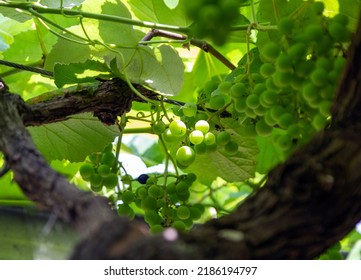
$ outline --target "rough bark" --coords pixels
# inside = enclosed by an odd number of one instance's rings
[[[54,172],[36,150],[21,118],[30,112],[17,95],[9,94],[6,86],[0,87],[0,148],[14,174],[14,178],[28,197],[49,209],[60,217],[76,226],[85,238],[74,251],[73,258],[92,259],[122,258],[127,259],[303,259],[311,259],[317,256],[333,243],[348,233],[361,218],[361,175],[359,171],[361,164],[361,144],[360,140],[361,124],[360,112],[361,100],[361,22],[348,56],[347,67],[340,85],[333,112],[333,123],[331,127],[319,133],[306,145],[296,152],[284,163],[275,168],[270,174],[266,185],[246,200],[233,214],[204,224],[187,233],[178,234],[177,240],[169,240],[168,235],[172,229],[159,236],[146,236],[141,224],[118,218],[109,208],[105,200],[90,193],[81,191],[67,182],[65,178]]]

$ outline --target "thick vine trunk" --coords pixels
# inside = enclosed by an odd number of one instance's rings
[[[270,174],[266,185],[250,197],[232,214],[197,227],[189,233],[179,234],[177,240],[168,240],[167,233],[157,236],[149,236],[144,233],[142,225],[119,218],[109,208],[105,200],[90,193],[81,191],[67,182],[65,178],[53,171],[35,148],[23,123],[30,123],[31,109],[23,103],[17,95],[8,93],[8,89],[0,82],[0,149],[13,172],[15,180],[29,198],[37,202],[65,220],[75,225],[84,238],[74,251],[73,258],[92,259],[120,258],[131,259],[310,259],[316,257],[329,246],[349,232],[361,218],[361,97],[361,22],[348,55],[348,62],[339,90],[333,110],[333,123],[331,127],[317,134],[312,141],[295,153],[284,163],[275,168]],[[130,108],[123,104],[113,112],[119,114]]]

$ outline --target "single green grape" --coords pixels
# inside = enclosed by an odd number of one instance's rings
[[[112,173],[111,172],[108,176],[103,178],[103,184],[106,188],[111,189],[113,189],[118,183],[118,176],[116,174]]]
[[[218,88],[222,94],[227,94],[229,93],[232,86],[232,83],[228,81],[223,81],[219,84]]]
[[[307,101],[316,100],[319,94],[319,90],[320,91],[318,87],[317,87],[312,83],[306,83],[303,87],[302,91],[302,95],[305,100]]]
[[[103,179],[99,174],[95,173],[93,173],[90,178],[90,184],[95,187],[99,187],[103,186]]]
[[[95,173],[94,168],[92,164],[88,163],[85,163],[81,165],[79,169],[80,174],[85,181],[89,181],[91,176]]]
[[[209,96],[212,92],[216,90],[218,86],[218,82],[217,82],[213,80],[208,80],[210,81],[207,81],[203,87],[204,92],[208,95],[209,93]]]
[[[317,68],[311,73],[310,77],[311,81],[317,86],[322,86],[327,83],[328,79],[328,73],[325,69],[321,68]]]
[[[191,102],[187,102],[182,108],[183,112],[184,115],[188,117],[192,117],[196,116],[197,112],[198,108],[197,110],[197,106],[196,104]]]
[[[237,143],[236,142],[231,140],[232,141],[230,141],[224,146],[226,153],[230,154],[228,155],[233,155],[237,153],[238,151],[238,147],[239,147]]]
[[[157,198],[161,197],[164,193],[163,189],[162,188],[162,187],[155,185],[153,185],[148,188],[148,194],[150,197]]]
[[[246,105],[250,108],[254,109],[258,107],[260,104],[260,103],[258,95],[254,94],[249,95],[246,99]]]
[[[257,122],[255,127],[256,129],[257,134],[264,137],[268,136],[272,133],[273,127],[267,124],[264,119],[262,119]]]
[[[187,146],[183,146],[179,148],[176,153],[176,158],[177,162],[184,166],[188,166],[194,162],[195,158],[195,153],[193,149],[191,147]]]
[[[346,15],[342,14],[337,14],[332,18],[332,22],[336,22],[342,25],[347,26],[349,22],[349,18]]]
[[[232,98],[236,99],[241,97],[245,95],[247,91],[247,88],[245,84],[243,83],[236,83],[231,87],[230,92],[230,94]]]
[[[162,135],[160,134],[164,133],[167,128],[166,124],[161,120],[159,120],[155,122],[152,127],[154,133],[158,135]]]
[[[155,198],[147,196],[147,197],[144,198],[141,202],[141,208],[144,210],[156,210],[157,208],[157,200]]]
[[[211,97],[209,101],[210,105],[212,109],[217,110],[225,106],[225,97],[223,95],[219,94],[211,96]]]
[[[323,36],[324,32],[323,28],[320,25],[316,24],[309,24],[311,25],[307,25],[304,32],[305,32],[306,36],[308,36],[308,37],[311,41],[316,42]]]
[[[316,62],[316,68],[321,68],[327,71],[328,71],[332,70],[333,66],[332,60],[326,57],[321,56],[320,58],[319,56]]]
[[[121,195],[121,200],[122,198],[123,203],[128,204],[132,203],[134,201],[135,197],[134,193],[128,190],[124,190],[126,191],[123,191]]]
[[[150,233],[154,234],[158,234],[163,232],[164,231],[164,227],[162,225],[158,224],[153,224],[155,225],[151,225],[149,229],[150,231]]]
[[[130,185],[133,180],[132,176],[128,174],[121,177],[121,179],[122,183],[128,185]]]
[[[200,120],[198,121],[197,121],[195,125],[195,129],[200,131],[204,134],[205,134],[209,131],[210,127],[209,123],[205,120]]]
[[[327,122],[327,117],[323,115],[318,113],[319,114],[316,114],[313,118],[312,123],[313,127],[317,130],[321,130],[322,129],[326,126]]]
[[[177,220],[178,221],[174,221],[172,224],[172,227],[176,229],[176,230],[183,231],[187,228],[186,227],[184,223],[184,222]]]
[[[300,43],[296,43],[291,46],[290,47],[287,51],[288,56],[294,61],[298,61],[304,58],[307,53],[307,45],[303,43],[299,42]]]
[[[294,26],[295,26],[295,20],[289,17],[283,17],[285,18],[281,18],[278,23],[278,28],[281,33],[288,36],[292,34]]]
[[[155,210],[148,210],[144,211],[144,219],[150,226],[154,225],[161,224],[163,220],[162,219],[159,215]]]
[[[246,100],[246,98],[239,98],[234,101],[234,108],[236,111],[241,113],[246,111],[247,107]]]
[[[351,38],[351,32],[343,25],[337,22],[331,22],[331,24],[329,26],[329,32],[332,38],[337,41],[342,42],[346,42],[350,40]]]
[[[111,170],[110,166],[105,164],[101,164],[97,169],[98,174],[102,177],[104,178],[108,176],[111,172]]]
[[[188,192],[190,186],[189,183],[188,183],[184,181],[180,181],[180,182],[176,184],[175,189],[176,187],[176,193],[179,194],[185,193]]]
[[[276,92],[271,90],[266,90],[261,94],[261,98],[263,102],[262,103],[263,106],[268,107],[272,105],[277,103],[278,99],[278,96]]]
[[[207,146],[212,145],[216,142],[216,136],[211,132],[207,132],[204,137],[204,142]]]
[[[314,14],[318,15],[322,15],[323,12],[325,7],[323,2],[313,2],[311,6],[311,10]]]
[[[278,56],[276,60],[276,67],[281,71],[283,71],[287,72],[288,71],[292,71],[293,66],[293,62],[291,57],[288,55],[284,53]]]
[[[131,209],[128,204],[120,204],[118,207],[117,211],[119,215],[129,216],[131,212]]]
[[[173,135],[177,137],[181,137],[185,135],[187,130],[186,124],[183,121],[179,120],[174,120],[170,123],[169,128],[170,130]]]
[[[115,159],[115,155],[111,152],[104,152],[102,155],[101,159],[101,163],[104,164],[105,164],[111,167],[114,165]]]
[[[190,211],[189,207],[185,206],[186,205],[183,205],[179,206],[176,210],[176,214],[179,219],[184,220],[188,219],[190,216]]]
[[[162,133],[164,134],[162,134],[165,141],[169,143],[174,142],[178,139],[175,135],[174,136],[169,128],[168,128]]]
[[[260,73],[264,78],[268,78],[269,77],[275,72],[275,68],[273,64],[269,63],[264,63],[260,68]]]
[[[193,206],[190,209],[190,218],[193,220],[197,220],[201,218],[202,214],[202,212],[197,208]]]
[[[191,184],[197,180],[197,175],[194,173],[188,173],[186,177],[186,180],[185,181],[190,184]]]
[[[285,113],[281,115],[278,121],[279,126],[286,129],[291,126],[291,125],[295,123],[295,118],[293,114],[291,113]]]
[[[175,194],[177,190],[176,189],[176,183],[174,182],[169,183],[166,187],[166,190],[167,194]]]
[[[277,120],[273,118],[270,110],[269,110],[265,113],[264,118],[264,120],[266,124],[272,127],[277,124]]]
[[[206,146],[205,142],[203,142],[199,144],[194,146],[195,153],[198,154],[205,154],[207,151],[207,144]]]
[[[274,73],[272,77],[273,77],[273,80],[276,86],[280,87],[278,88],[283,88],[288,87],[291,83],[293,78],[293,74],[289,72],[286,72],[278,71]]]
[[[275,62],[281,51],[281,49],[279,45],[273,42],[268,42],[261,50],[261,54],[266,61],[269,62]]]
[[[136,190],[136,194],[137,198],[141,199],[142,200],[147,197],[147,189],[145,187],[141,187]]]
[[[197,145],[203,142],[204,138],[204,136],[202,132],[198,130],[195,130],[191,132],[189,136],[189,139],[192,144]]]
[[[231,139],[231,134],[230,136],[229,132],[225,131],[221,131],[216,137],[216,140],[219,145],[226,145]]]

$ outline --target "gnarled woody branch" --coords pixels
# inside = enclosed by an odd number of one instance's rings
[[[330,245],[350,231],[361,218],[361,175],[359,171],[361,164],[361,122],[359,113],[361,88],[361,61],[358,57],[361,52],[361,23],[350,50],[345,75],[341,82],[336,104],[333,109],[334,125],[330,128],[317,134],[311,142],[295,153],[284,163],[275,168],[269,175],[269,179],[264,187],[247,199],[233,214],[204,224],[187,233],[180,234],[175,241],[169,241],[166,235],[154,236],[146,236],[139,225],[117,217],[108,207],[104,200],[89,193],[80,191],[51,169],[36,150],[22,122],[20,114],[26,112],[26,108],[16,95],[8,94],[5,86],[0,94],[0,148],[14,173],[14,178],[29,197],[47,207],[57,215],[77,226],[84,238],[74,251],[73,258],[86,258],[171,259],[179,258],[236,259],[310,259],[316,257]]]

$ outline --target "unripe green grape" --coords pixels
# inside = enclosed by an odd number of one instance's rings
[[[210,127],[209,123],[205,120],[200,120],[198,121],[197,121],[195,125],[195,129],[200,131],[204,134],[205,134],[209,131]]]
[[[178,183],[177,183],[175,187],[176,187],[176,193],[179,194],[185,193],[188,192],[189,187],[189,183],[185,182],[186,181],[182,181]]]
[[[99,162],[99,154],[97,153],[93,153],[89,155],[88,158],[94,165],[97,165]]]
[[[298,76],[303,77],[307,77],[311,72],[314,68],[316,63],[310,60],[303,60],[301,61],[295,65],[295,72]]]
[[[261,50],[261,54],[266,61],[269,62],[274,62],[277,58],[279,55],[281,51],[281,49],[279,45],[273,42],[268,42]]]
[[[256,128],[257,135],[265,137],[271,135],[273,128],[273,127],[267,124],[263,118],[256,123],[255,129]]]
[[[290,84],[292,88],[293,89],[297,91],[298,92],[300,92],[303,86],[304,82],[304,78],[300,77],[296,75],[293,75],[292,77],[291,84]]]
[[[94,173],[95,172],[94,169],[93,165],[88,163],[85,163],[81,165],[79,169],[80,174],[85,181],[88,181],[90,178]]]
[[[192,144],[197,145],[203,142],[204,138],[204,136],[202,132],[198,130],[195,130],[191,132],[189,136],[189,139]]]
[[[266,81],[266,83],[265,84],[267,89],[270,90],[278,92],[280,91],[280,88],[275,84],[274,79],[273,77],[269,77]]]
[[[157,201],[157,207],[160,208],[164,207],[167,203],[165,199],[163,198],[158,198]]]
[[[287,51],[287,53],[289,56],[293,61],[297,61],[303,59],[305,56],[307,52],[307,45],[303,43],[296,43],[290,47]]]
[[[111,167],[113,166],[115,161],[115,157],[113,153],[111,152],[105,152],[102,154],[101,163],[104,164],[105,164]]]
[[[255,109],[253,109],[249,107],[248,106],[245,112],[246,116],[252,119],[256,118],[257,116],[257,115],[254,110]]]
[[[256,94],[256,95],[260,96],[260,94],[268,88],[266,87],[265,83],[259,83],[255,85],[253,89],[252,94]]]
[[[346,61],[344,57],[339,56],[335,58],[334,63],[333,65],[334,69],[340,73],[343,69],[346,63]]]
[[[150,186],[148,190],[148,194],[150,197],[157,198],[161,197],[164,193],[163,189],[159,186],[155,185],[151,185],[153,186]]]
[[[272,77],[273,77],[274,84],[280,88],[284,88],[289,86],[290,85],[293,78],[293,74],[289,72],[284,72],[278,71],[274,73]]]
[[[158,234],[163,232],[164,231],[164,227],[163,226],[159,224],[154,224],[156,225],[151,225],[149,229],[151,234]]]
[[[328,81],[333,84],[334,84],[338,81],[339,77],[339,73],[335,70],[332,70],[328,72]]]
[[[321,86],[328,82],[328,73],[325,69],[321,68],[317,68],[311,73],[310,77],[311,81],[317,86]]]
[[[329,26],[329,32],[332,38],[337,41],[341,42],[345,42],[350,40],[351,38],[351,32],[343,25],[337,22],[331,22],[331,24]]]
[[[223,95],[219,94],[211,96],[211,97],[209,101],[210,105],[212,109],[217,110],[225,106],[225,97]]]
[[[332,60],[328,59],[330,58],[323,57],[319,57],[316,62],[316,68],[319,68],[329,71],[333,68]]]
[[[316,24],[311,24],[307,26],[306,27],[304,33],[305,31],[305,33],[311,41],[317,42],[323,35],[324,33],[324,31],[320,25]]]
[[[109,166],[105,164],[101,164],[97,169],[98,174],[102,177],[104,178],[108,176],[110,174],[111,170],[110,166]]]
[[[199,144],[194,146],[195,153],[198,154],[205,154],[207,151],[207,144],[206,146],[205,142],[203,142]]]
[[[102,191],[103,187],[102,185],[100,186],[96,186],[90,185],[90,189],[94,192],[98,192]]]
[[[123,184],[130,185],[133,180],[132,176],[128,174],[123,176],[122,176],[121,180]]]
[[[194,162],[195,158],[195,153],[193,149],[191,147],[187,146],[183,146],[179,148],[176,153],[176,158],[177,162],[184,166],[188,166]]]
[[[161,224],[163,220],[162,219],[159,215],[155,210],[148,210],[144,211],[144,219],[150,226],[154,225]]]
[[[121,195],[121,200],[122,198],[123,203],[128,204],[132,203],[134,201],[135,197],[134,193],[128,190],[124,190],[126,191],[123,191]]]
[[[295,20],[289,17],[283,17],[285,18],[281,18],[278,24],[278,28],[280,32],[287,36],[292,34],[293,29],[295,25]]]
[[[261,98],[262,98],[264,102],[266,102],[268,106],[277,103],[278,99],[278,97],[277,93],[271,90],[266,90],[261,94]]]
[[[183,193],[177,193],[178,199],[179,201],[183,201],[184,202],[188,201],[190,196],[190,192],[188,191],[187,191]]]
[[[103,184],[106,188],[111,189],[113,189],[118,183],[118,176],[116,174],[112,173],[111,172],[108,176],[103,178]]]
[[[295,124],[295,118],[293,114],[291,113],[285,113],[281,115],[278,121],[278,125],[279,124],[281,128],[285,128],[286,129],[292,125],[294,122]]]
[[[206,94],[206,95],[210,95],[211,93],[217,89],[218,85],[218,83],[216,81],[212,80],[208,81],[207,81],[203,87],[203,89]]]
[[[196,121],[203,120],[207,120],[208,118],[208,117],[207,113],[203,112],[198,112],[195,118]]]
[[[291,71],[293,66],[292,58],[289,55],[285,54],[281,54],[276,60],[276,67],[281,71],[285,71],[283,72],[290,71]]]
[[[237,143],[236,142],[231,140],[232,141],[230,141],[224,146],[225,150],[228,154],[233,155],[237,153],[238,151],[238,147],[239,147]]]
[[[201,219],[199,218],[203,215],[202,214],[201,210],[193,206],[190,209],[190,217],[192,220],[196,220]]]
[[[247,108],[246,102],[246,98],[239,98],[234,101],[234,108],[236,111],[242,113],[240,112],[245,112]]]
[[[172,227],[179,231],[184,231],[186,228],[185,224],[184,223],[184,222],[177,220],[178,221],[174,221],[172,224]]]
[[[298,124],[296,123],[295,123],[291,125],[290,126],[287,131],[288,135],[292,136],[290,137],[298,138],[300,136],[301,130]]]
[[[264,82],[264,78],[258,73],[251,73],[251,78],[255,84],[261,83]]]
[[[99,174],[93,173],[90,178],[90,184],[95,187],[99,187],[103,186],[103,179]]]
[[[117,211],[119,215],[129,216],[131,214],[131,210],[132,210],[129,206],[128,204],[120,204],[118,207]]]
[[[177,140],[177,137],[176,136],[172,134],[171,130],[168,128],[167,128],[162,135],[163,135],[164,140],[169,143],[173,142]]]
[[[271,76],[275,71],[274,65],[270,63],[264,63],[260,68],[260,74],[265,78],[267,78]]]
[[[265,113],[264,118],[264,120],[266,124],[272,127],[277,124],[277,120],[273,118],[270,110],[269,110]]]
[[[183,113],[184,115],[188,117],[192,117],[196,116],[197,112],[197,105],[193,103],[189,102],[188,102],[182,107]]]
[[[349,22],[349,18],[346,15],[342,14],[338,14],[336,15],[332,18],[332,22],[336,22],[342,25],[347,26],[348,22]]]
[[[137,198],[141,199],[142,200],[146,198],[148,194],[147,189],[145,187],[141,187],[136,190],[136,194]]]
[[[218,88],[222,94],[227,94],[229,93],[232,86],[232,83],[228,81],[224,81],[220,83],[218,87]]]
[[[236,83],[231,87],[230,92],[231,97],[235,99],[239,98],[245,95],[247,91],[247,88],[245,84],[243,83]]]
[[[169,128],[170,130],[173,135],[177,137],[181,137],[185,135],[187,130],[187,128],[184,122],[180,120],[174,120],[170,123]]]
[[[258,116],[264,116],[268,110],[268,108],[263,107],[265,106],[259,105],[258,107],[254,109],[254,113]]]
[[[325,7],[323,2],[313,2],[311,6],[311,10],[314,14],[318,15],[322,15],[323,12]]]
[[[204,137],[204,143],[209,146],[209,145],[213,145],[216,141],[216,136],[211,132],[207,132]]]
[[[190,216],[190,209],[186,206],[183,205],[179,206],[176,210],[176,214],[179,219],[184,220],[188,219]]]
[[[321,130],[322,129],[326,126],[327,122],[327,117],[321,114],[316,114],[313,118],[312,123],[313,127],[317,130]]]
[[[156,210],[157,208],[157,202],[155,198],[147,196],[147,197],[142,200],[141,203],[141,208],[144,210]]]
[[[161,135],[167,128],[166,124],[161,120],[160,120],[158,121],[157,121],[153,124],[152,129],[153,127],[153,132],[158,135]]]
[[[169,183],[166,187],[166,190],[167,194],[172,194],[176,193],[176,183],[174,182]]]
[[[250,108],[254,109],[258,107],[260,104],[258,95],[253,94],[249,95],[246,99],[246,105]]]
[[[224,145],[228,143],[231,139],[231,138],[230,134],[226,131],[221,131],[216,137],[217,144],[222,145]]]
[[[190,184],[191,184],[197,180],[197,175],[194,173],[188,173],[186,177],[186,180],[185,181]]]
[[[306,83],[303,88],[302,91],[302,95],[305,100],[308,101],[312,100],[317,99],[319,91],[319,87],[318,89],[313,83]]]
[[[283,113],[285,113],[285,108],[280,105],[275,105],[271,107],[270,112],[271,115],[273,119],[278,120],[280,118]]]

